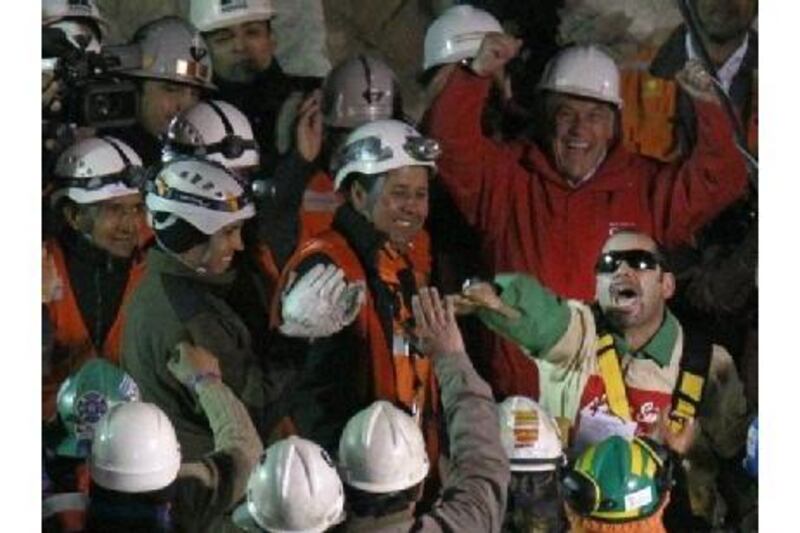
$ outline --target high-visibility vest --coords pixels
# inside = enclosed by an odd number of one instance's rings
[[[77,370],[88,360],[94,357],[102,357],[119,365],[122,327],[124,320],[123,308],[131,293],[141,280],[144,273],[144,262],[135,262],[132,267],[124,290],[120,306],[114,321],[100,347],[94,345],[79,308],[76,297],[71,286],[69,273],[63,251],[55,238],[45,241],[45,247],[48,253],[53,259],[57,273],[62,283],[61,297],[46,304],[49,319],[54,329],[55,347],[58,357],[53,363],[50,372],[43,380],[43,419],[49,419],[56,414],[56,397],[59,386],[68,376]]]

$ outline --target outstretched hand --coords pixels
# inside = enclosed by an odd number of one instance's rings
[[[476,74],[483,77],[497,77],[504,68],[507,63],[518,54],[523,41],[507,34],[496,32],[488,32],[484,37],[475,58],[472,60],[471,67]]]
[[[714,87],[714,82],[711,76],[699,61],[693,59],[687,61],[683,68],[675,75],[675,79],[680,85],[682,89],[694,99],[719,104],[719,98]]]
[[[455,317],[454,302],[448,298],[442,301],[436,289],[424,287],[419,290],[419,294],[412,297],[412,308],[416,324],[416,336],[420,343],[423,352],[432,356],[445,353],[465,352],[464,342]]]
[[[516,320],[521,316],[519,312],[502,301],[493,284],[485,281],[473,281],[465,284],[461,294],[450,296],[454,303],[456,312],[463,315],[475,313],[479,308],[484,308],[489,309],[498,313],[509,319]]]
[[[322,144],[322,125],[321,102],[321,90],[316,90],[303,100],[298,109],[298,116],[296,130],[296,144],[299,154],[308,162],[314,161],[320,153]]]

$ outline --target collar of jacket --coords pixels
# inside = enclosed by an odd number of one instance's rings
[[[630,171],[631,167],[637,165],[634,156],[626,150],[621,142],[617,142],[614,146],[609,149],[605,158],[591,177],[576,187],[569,184],[553,165],[550,158],[544,148],[535,143],[531,143],[520,159],[521,166],[530,172],[535,173],[567,192],[578,191],[618,191],[622,189],[633,187],[638,173]]]
[[[244,92],[261,91],[266,87],[270,88],[274,94],[276,88],[282,86],[287,77],[275,58],[274,57],[269,67],[257,73],[252,82],[239,82],[224,80],[215,74],[213,77],[213,82],[218,88],[219,94],[236,94]],[[264,93],[265,96],[271,93]]]
[[[661,47],[651,63],[650,72],[653,76],[669,79],[674,78],[675,74],[683,68],[687,58],[685,43],[687,29],[683,24],[674,31]],[[748,36],[748,47],[738,72],[749,72],[758,68],[758,32],[749,29]]]
[[[642,348],[636,351],[632,351],[623,334],[610,326],[605,320],[598,304],[592,306],[595,319],[599,324],[605,324],[605,330],[602,325],[598,329],[599,334],[602,330],[608,331],[612,334],[616,350],[619,355],[629,354],[633,357],[643,359],[651,359],[663,368],[670,364],[679,329],[679,323],[670,310],[666,309],[660,327]]]
[[[221,287],[230,285],[236,276],[235,270],[232,265],[226,272],[219,274],[200,274],[179,260],[171,253],[164,251],[157,244],[149,250],[147,257],[147,268],[155,273],[162,274],[168,274],[188,278],[201,283]]]
[[[377,262],[377,255],[387,241],[388,237],[385,233],[379,231],[361,214],[356,211],[350,204],[346,202],[336,210],[332,224],[332,228],[342,234],[356,253],[364,267],[375,270]]]
[[[63,249],[66,256],[81,263],[92,267],[110,271],[128,271],[140,253],[136,249],[131,258],[119,258],[100,248],[93,244],[90,239],[76,231],[67,225],[62,232],[58,239]]]

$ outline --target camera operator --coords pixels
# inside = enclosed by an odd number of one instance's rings
[[[188,23],[179,17],[167,16],[141,26],[134,34],[131,44],[138,46],[142,59],[141,66],[120,72],[125,76],[133,78],[136,83],[139,102],[135,125],[112,130],[108,133],[120,138],[131,146],[140,155],[145,166],[159,162],[161,157],[161,135],[165,134],[171,119],[200,100],[204,91],[217,89],[211,82],[212,72],[211,58],[202,36]]]

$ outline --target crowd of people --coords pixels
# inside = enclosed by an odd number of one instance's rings
[[[693,0],[686,3],[698,22],[679,26],[659,49],[642,49],[633,62],[618,62],[599,44],[563,46],[550,56],[535,87],[522,96],[513,63],[526,43],[507,32],[493,13],[462,2],[443,11],[427,29],[420,75],[426,110],[418,124],[405,114],[397,77],[388,64],[367,50],[339,62],[324,79],[288,75],[276,60],[272,0],[191,0],[187,19],[169,15],[141,26],[129,43],[141,61],[114,73],[136,90],[135,125],[91,128],[69,123],[42,131],[69,133],[43,142],[42,344],[42,530],[67,532],[342,531],[558,532],[749,531],[757,529],[757,127],[757,1]],[[76,52],[103,50],[106,22],[93,0],[43,0],[42,27],[60,31]],[[43,62],[42,112],[49,122],[69,103],[69,83]]]

